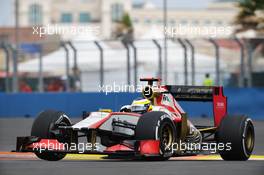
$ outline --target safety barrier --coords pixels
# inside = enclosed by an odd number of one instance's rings
[[[254,64],[252,64],[253,55],[254,51],[250,43],[259,44],[263,43],[263,40],[256,38],[241,40],[236,38],[214,39],[209,39],[203,38],[190,40],[181,38],[168,38],[168,46],[164,49],[162,39],[144,39],[131,41],[117,40],[99,40],[63,41],[59,42],[49,41],[33,43],[21,43],[19,50],[16,50],[10,43],[0,42],[0,48],[5,54],[5,74],[12,76],[12,82],[7,78],[5,79],[4,88],[6,92],[19,92],[19,79],[27,79],[28,77],[23,77],[22,72],[34,72],[33,76],[38,75],[37,79],[38,85],[37,91],[42,93],[45,89],[45,77],[44,72],[47,67],[51,67],[51,72],[58,71],[55,69],[65,69],[65,90],[68,92],[72,90],[78,91],[77,83],[82,76],[85,69],[80,64],[90,65],[98,70],[99,80],[100,85],[105,84],[107,80],[114,81],[116,76],[111,77],[108,73],[110,68],[114,72],[118,73],[117,69],[109,65],[120,64],[126,65],[118,68],[122,68],[124,76],[123,79],[126,80],[128,85],[132,84],[136,87],[139,76],[141,74],[142,60],[158,65],[153,67],[149,74],[155,75],[163,79],[166,84],[171,82],[169,80],[176,75],[183,78],[176,78],[177,83],[181,82],[186,85],[190,84],[194,85],[199,83],[200,76],[210,73],[215,80],[215,85],[221,85],[223,84],[234,87],[250,87],[263,86],[262,81],[257,81],[253,72]],[[239,65],[228,62],[228,66],[240,66],[239,74],[236,74],[231,70],[224,69],[226,63],[222,59],[221,48],[225,47],[227,41],[232,47],[236,47],[240,50],[233,49],[233,56],[237,57],[239,53],[240,61]],[[208,51],[213,49],[214,56],[206,65],[210,64],[210,69],[201,68],[205,65],[200,63],[207,57],[196,51],[205,49]],[[34,61],[28,65],[24,63],[18,66],[18,58],[23,57],[32,57],[32,53],[36,56]],[[175,63],[176,65],[175,55],[177,55],[177,67],[179,63],[183,70],[166,71],[172,68]],[[44,60],[58,58],[53,64],[55,68],[49,63]],[[230,79],[226,79],[226,75],[231,75]],[[92,62],[86,57],[93,57]],[[96,81],[88,83],[97,85]],[[112,57],[119,58],[113,60]],[[111,64],[107,63],[111,59]],[[13,70],[11,75],[9,70]],[[130,72],[133,71],[133,76]]]
[[[107,94],[96,92],[92,93],[30,93],[32,94],[20,93],[9,94],[3,93],[0,94],[0,117],[4,118],[15,117],[34,117],[41,111],[47,109],[55,109],[65,111],[69,116],[76,117],[81,116],[83,111],[96,111],[101,108],[111,109],[115,111],[119,110],[122,105],[129,104],[136,98],[142,96],[138,93],[111,93]],[[264,89],[234,88],[235,89],[229,88],[224,90],[225,94],[228,98],[228,110],[229,114],[245,114],[255,119],[264,119]],[[212,114],[212,108],[211,103],[195,102],[181,102],[182,108],[188,113],[190,117],[211,116]]]

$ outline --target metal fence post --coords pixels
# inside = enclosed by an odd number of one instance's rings
[[[104,60],[103,55],[103,49],[99,43],[98,41],[94,41],[95,44],[98,48],[100,52],[100,82],[101,88],[103,86],[104,82],[104,65],[103,58]]]
[[[76,92],[76,83],[78,80],[79,73],[78,69],[77,56],[77,50],[75,46],[73,45],[71,41],[68,42],[68,43],[70,47],[73,51],[73,59],[74,63],[73,67],[74,81],[74,89]]]
[[[185,40],[186,42],[189,46],[191,50],[191,70],[192,68],[191,73],[191,79],[192,85],[195,85],[195,49],[192,43],[187,39]]]
[[[234,41],[237,43],[240,48],[240,74],[239,83],[239,87],[244,87],[245,83],[245,68],[244,64],[245,66],[244,53],[244,47],[242,43],[239,39],[235,38]]]
[[[131,78],[130,73],[130,52],[128,44],[125,42],[121,41],[126,50],[127,56],[127,84],[130,85],[130,80],[131,82],[130,76]]]
[[[69,77],[70,79],[69,66],[70,68],[69,61],[69,51],[65,43],[63,42],[62,41],[61,45],[65,51],[66,57],[66,91],[69,92],[70,88],[70,84]]]
[[[179,43],[182,47],[184,50],[184,84],[187,85],[188,85],[188,61],[187,52],[187,48],[183,41],[181,40],[183,39],[177,39]]]
[[[43,92],[44,91],[44,87],[43,84],[44,86],[43,79],[43,60],[42,58],[43,54],[42,45],[40,45],[39,52],[39,75],[38,79],[39,83],[39,87],[37,88],[39,88],[39,92]]]
[[[163,30],[164,34],[164,81],[166,85],[168,82],[168,44],[167,40],[168,42],[168,37],[166,31],[167,26],[168,28],[168,5],[167,7],[168,3],[167,0],[163,0],[163,24],[164,32]]]
[[[5,90],[6,92],[10,92],[9,83],[9,62],[10,56],[8,48],[3,42],[1,45],[2,50],[3,49],[4,50],[6,59],[5,60],[6,65],[5,66],[6,77],[5,80]]]
[[[251,43],[251,39],[250,38],[247,42],[247,46],[246,44],[247,48],[248,62],[248,87],[252,87],[253,83],[252,85],[252,74],[253,70],[252,69],[252,65],[253,51]]]
[[[153,39],[154,44],[157,46],[158,50],[158,56],[159,54],[158,63],[158,70],[159,68],[158,74],[159,78],[163,79],[162,78],[162,49],[161,45],[156,41],[158,40]]]
[[[137,49],[133,42],[130,43],[133,49],[134,53],[134,85],[136,89],[137,86],[137,76],[138,72],[137,61]]]
[[[7,46],[9,49],[10,50],[12,51],[13,65],[13,69],[12,84],[12,92],[14,93],[18,92],[18,80],[17,71],[18,73],[17,68],[17,60],[18,62],[17,58],[18,58],[17,50],[13,48],[9,43]]]
[[[17,68],[18,56],[17,50],[13,50],[13,92],[17,92],[19,91],[18,88],[18,72]]]
[[[212,43],[215,49],[216,65],[215,64],[216,70],[216,83],[214,84],[219,85],[220,85],[220,59],[219,50],[219,46],[215,40],[211,39],[209,39],[209,42]]]

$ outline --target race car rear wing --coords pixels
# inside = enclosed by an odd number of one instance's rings
[[[223,87],[219,86],[188,86],[170,85],[166,85],[165,87],[170,94],[178,101],[190,101],[209,102],[213,102],[213,106],[214,120],[215,126],[219,126],[222,119],[227,113],[227,97],[224,96],[223,91]]]
[[[177,101],[212,101],[213,99],[213,95],[215,94],[219,94],[220,92],[221,87],[199,86],[191,86],[167,85],[165,86],[168,91],[168,93],[171,93]]]

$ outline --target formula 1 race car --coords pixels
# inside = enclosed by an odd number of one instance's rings
[[[55,161],[63,159],[67,153],[99,154],[108,155],[108,158],[123,158],[153,160],[166,160],[173,156],[186,156],[195,155],[203,153],[219,153],[224,160],[247,160],[250,156],[253,150],[254,144],[254,128],[251,119],[245,116],[233,116],[227,115],[227,99],[223,94],[223,87],[213,86],[192,86],[160,85],[160,79],[154,78],[143,78],[139,80],[149,82],[143,87],[142,94],[143,98],[134,100],[132,105],[123,106],[117,113],[110,110],[103,110],[95,112],[91,112],[84,115],[83,120],[73,124],[70,119],[64,112],[49,110],[41,112],[35,120],[32,127],[31,136],[23,137],[17,137],[16,152],[34,152],[38,158],[51,161]],[[181,108],[177,101],[187,101],[212,102],[214,121],[214,126],[197,126],[192,124],[188,119],[187,113]]]

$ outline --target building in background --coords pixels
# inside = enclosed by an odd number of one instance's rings
[[[131,11],[131,0],[55,0],[57,1],[49,0],[42,1],[30,0],[19,1],[19,19],[20,27],[26,27],[39,25],[42,26],[51,25],[49,26],[59,25],[63,27],[82,26],[99,26],[101,30],[100,33],[103,38],[108,38],[111,36],[112,26],[113,23],[122,18],[123,14]],[[12,3],[14,7],[14,0],[9,2],[9,5],[13,10]],[[14,18],[12,14],[10,14],[9,17]],[[9,23],[6,23],[6,25],[13,26]],[[4,26],[4,24],[1,25]]]
[[[100,26],[100,38],[111,38],[112,31],[114,30],[116,22],[120,20],[125,13],[128,13],[132,19],[135,32],[135,38],[139,38],[146,33],[146,31],[154,26],[159,28],[159,30],[163,30],[163,11],[162,7],[155,4],[149,0],[145,0],[144,3],[135,5],[132,0],[55,0],[57,1],[49,0],[41,1],[29,0],[20,1],[19,12],[20,27],[26,27],[40,25],[59,25],[64,27],[81,26]],[[168,11],[168,27],[185,26],[191,27],[193,26],[197,27],[206,26],[219,26],[232,27],[232,23],[237,11],[236,7],[234,6],[234,2],[217,2],[210,4],[206,9],[174,9],[170,8]],[[14,0],[10,0],[8,6],[14,13]],[[9,18],[14,18],[14,14],[10,13]],[[6,25],[13,25],[9,22],[5,21]],[[1,21],[0,25],[5,25]],[[226,37],[231,34],[230,32]]]
[[[232,34],[233,28],[233,21],[238,11],[236,7],[234,2],[215,2],[210,4],[207,8],[201,9],[168,9],[168,27],[175,28],[181,28],[184,30],[194,28],[200,30],[205,27],[209,28],[212,27],[224,27],[230,31],[223,33],[220,32],[217,37],[228,37]],[[146,1],[145,3],[140,6],[133,6],[131,14],[132,18],[135,28],[135,32],[136,36],[144,35],[145,32],[151,27],[155,27],[159,29],[159,30],[163,30],[163,11],[162,7],[157,6],[150,1]],[[182,35],[179,31],[177,37],[199,37],[197,38],[206,37],[213,37],[206,34],[206,32],[195,35],[195,32],[183,32]]]

